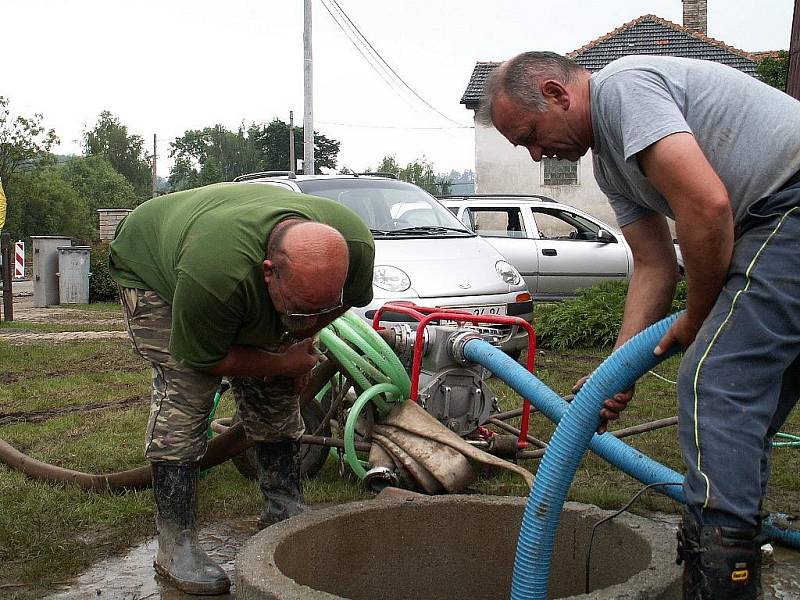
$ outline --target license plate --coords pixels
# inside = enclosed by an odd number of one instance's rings
[[[490,315],[495,316],[507,314],[507,305],[501,305],[467,306],[462,306],[448,307],[456,310],[465,311],[477,316],[481,316]]]

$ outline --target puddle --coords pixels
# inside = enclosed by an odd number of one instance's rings
[[[762,575],[762,584],[765,600],[795,600],[800,599],[800,552],[775,545],[774,564],[765,568]]]
[[[131,549],[126,555],[112,557],[96,564],[77,578],[73,583],[64,586],[62,590],[45,597],[50,600],[85,600],[90,598],[113,600],[196,600],[198,596],[185,594],[175,589],[155,575],[152,564],[157,548],[157,541],[155,537]],[[212,524],[199,531],[200,546],[219,564],[223,567],[233,583],[230,594],[213,597],[223,599],[235,598],[235,558],[243,543],[258,531],[255,517],[247,520],[226,520]]]
[[[49,600],[84,600],[92,598],[111,600],[192,600],[199,597],[178,592],[155,575],[152,565],[157,546],[156,538],[152,539],[131,549],[127,554],[110,558],[96,564],[77,578],[74,582],[63,586],[61,590],[45,597]],[[245,520],[227,520],[218,522],[201,529],[199,536],[201,547],[224,568],[233,583],[230,594],[216,597],[222,599],[235,598],[235,561],[237,553],[245,541],[258,531],[255,517]],[[765,567],[762,576],[763,600],[800,600],[800,552],[775,545],[773,563]],[[677,526],[678,518],[674,515],[658,514],[652,516],[652,520]]]

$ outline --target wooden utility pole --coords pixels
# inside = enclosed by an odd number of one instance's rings
[[[152,198],[156,197],[157,193],[157,171],[156,167],[157,157],[157,135],[155,132],[153,135],[153,145],[152,168]]]
[[[790,37],[789,56],[789,66],[787,82],[787,93],[796,99],[800,100],[800,0],[795,0],[794,7],[794,12]]]
[[[290,111],[289,116],[289,172],[295,172],[297,167],[296,163],[295,152],[295,141],[293,115],[293,111]]]
[[[312,55],[312,0],[304,0],[304,32],[303,36],[304,48],[304,118],[303,122],[304,134],[303,174],[315,174],[314,153],[313,108],[313,78]]]

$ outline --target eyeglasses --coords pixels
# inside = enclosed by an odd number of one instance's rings
[[[340,309],[344,306],[343,299],[343,290],[342,288],[338,301],[335,305],[312,312],[289,312],[287,309],[286,315],[290,318],[306,318],[323,316],[334,312]],[[282,284],[278,284],[278,294],[285,309],[288,307],[281,290]],[[273,267],[273,271],[276,279],[280,279],[279,273],[277,269]]]

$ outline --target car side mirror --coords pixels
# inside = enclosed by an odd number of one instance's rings
[[[598,229],[596,236],[597,241],[603,243],[616,243],[616,238],[608,231],[604,229]]]

